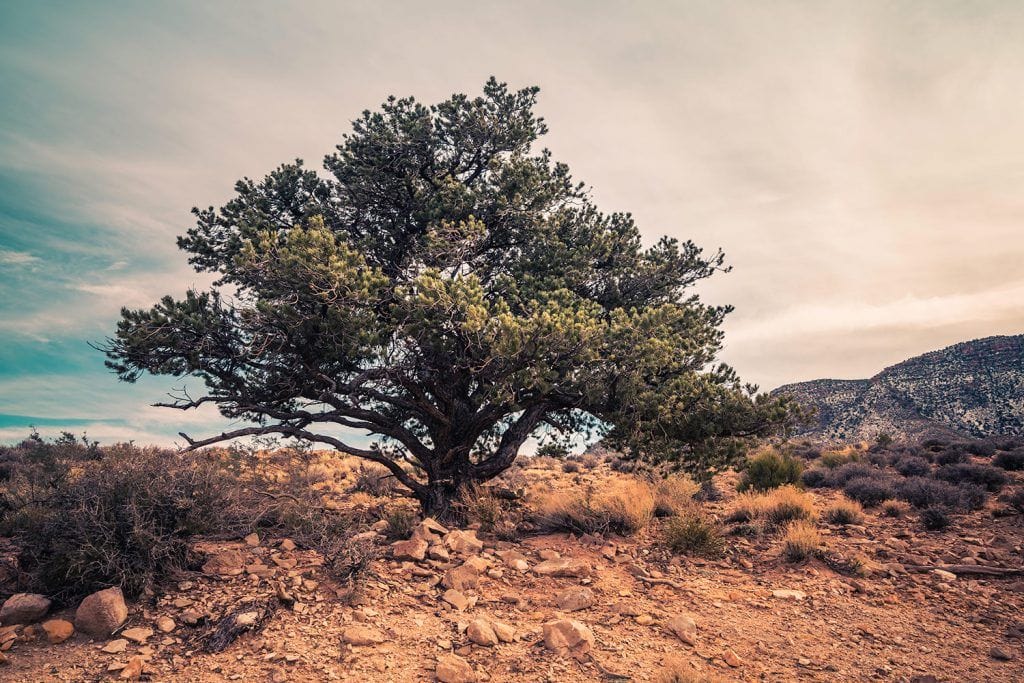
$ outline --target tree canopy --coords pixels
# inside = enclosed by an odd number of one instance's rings
[[[441,513],[462,483],[488,480],[510,467],[527,437],[537,432],[566,433],[597,426],[629,451],[650,458],[705,465],[714,445],[775,431],[793,419],[793,407],[742,385],[733,370],[715,362],[722,340],[721,324],[730,307],[704,304],[691,287],[724,267],[722,253],[706,254],[691,242],[665,238],[646,248],[630,213],[601,213],[567,167],[534,145],[548,128],[534,112],[538,88],[513,90],[491,78],[477,98],[459,94],[430,107],[409,98],[389,98],[378,111],[365,111],[317,173],[298,161],[282,165],[260,181],[240,180],[235,197],[219,209],[192,210],[197,222],[178,242],[196,269],[218,275],[210,291],[189,291],[181,301],[167,296],[149,310],[123,310],[115,337],[108,341],[108,366],[129,382],[145,373],[202,378],[205,394],[181,397],[166,405],[186,409],[213,402],[223,415],[252,425],[189,443],[195,448],[246,435],[276,434],[316,442],[382,464],[431,511]],[[350,444],[337,426],[364,430],[377,440],[368,448]]]

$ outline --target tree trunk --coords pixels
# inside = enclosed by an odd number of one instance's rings
[[[459,522],[460,515],[454,503],[459,495],[460,481],[452,472],[451,476],[433,479],[427,483],[424,492],[415,494],[421,506],[424,516],[432,517],[440,523],[446,525]]]

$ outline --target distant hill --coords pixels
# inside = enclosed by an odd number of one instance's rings
[[[785,385],[771,393],[792,395],[804,405],[818,408],[817,424],[805,431],[805,435],[826,440],[871,439],[883,432],[898,438],[918,437],[935,434],[980,437],[998,435],[1024,435],[1024,335],[992,337],[961,343],[907,360],[887,368],[870,379],[858,380],[839,380],[825,379]]]

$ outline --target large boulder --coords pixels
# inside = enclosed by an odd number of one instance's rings
[[[594,645],[595,640],[592,631],[584,624],[575,620],[563,619],[545,623],[542,628],[544,641],[547,648],[562,656],[570,655],[579,658],[590,652]]]
[[[127,618],[128,612],[122,591],[119,587],[112,587],[94,593],[86,597],[81,603],[76,611],[74,619],[74,626],[78,631],[93,637],[101,638],[109,636],[112,632],[123,624]]]
[[[0,608],[0,624],[4,625],[19,624],[28,624],[39,620],[46,615],[52,602],[43,595],[31,593],[16,593],[6,600]]]

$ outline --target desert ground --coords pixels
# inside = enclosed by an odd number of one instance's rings
[[[741,509],[770,507],[783,493],[736,493],[739,474],[730,470],[715,477],[716,500],[688,501],[675,512],[699,515],[721,531],[719,548],[693,543],[689,552],[672,552],[665,541],[673,510],[663,510],[630,534],[549,532],[538,519],[580,491],[625,491],[627,508],[637,496],[640,474],[617,471],[611,456],[587,455],[566,463],[550,458],[526,458],[492,488],[512,492],[505,511],[496,513],[491,497],[461,530],[392,511],[411,509],[393,490],[351,493],[361,470],[353,461],[324,456],[316,489],[329,508],[393,510],[356,533],[356,541],[372,548],[355,578],[341,579],[324,555],[291,539],[258,532],[242,538],[203,538],[195,541],[196,565],[128,604],[128,618],[107,637],[49,635],[54,626],[12,625],[0,629],[3,662],[0,679],[23,681],[395,681],[1020,681],[1024,675],[1024,578],[1021,574],[1024,524],[1003,496],[990,496],[982,509],[954,516],[949,527],[928,532],[908,506],[875,506],[835,524],[831,508],[846,497],[835,488],[781,489],[812,505],[818,551],[796,560],[786,544],[786,532]],[[46,616],[75,623],[74,604]],[[516,510],[525,523],[514,531],[500,515]],[[1009,472],[1008,491],[1021,484],[1021,472]]]

